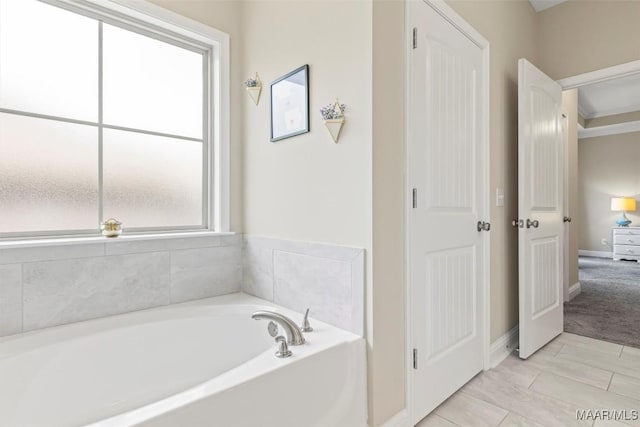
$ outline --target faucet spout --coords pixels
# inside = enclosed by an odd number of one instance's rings
[[[287,343],[290,345],[301,345],[305,343],[305,340],[303,335],[296,324],[289,318],[279,313],[272,311],[261,310],[253,313],[251,317],[256,320],[267,319],[277,323],[284,331],[287,337]]]

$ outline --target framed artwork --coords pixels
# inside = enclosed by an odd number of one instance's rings
[[[305,65],[295,70],[294,70],[271,83],[271,142],[277,141],[305,133],[310,132],[309,119],[309,87],[308,83],[309,75],[309,66]]]

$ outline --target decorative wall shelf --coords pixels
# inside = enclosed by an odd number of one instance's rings
[[[259,76],[256,71],[255,78],[248,79],[244,82],[246,90],[252,100],[254,101],[255,105],[258,105],[262,89],[262,83]]]
[[[338,142],[341,130],[345,121],[344,117],[340,119],[332,119],[324,120],[324,123],[328,130],[331,136],[335,143]]]
[[[346,109],[346,105],[340,103],[336,98],[336,102],[321,109],[321,113],[323,117],[324,123],[328,130],[334,142],[337,143],[339,139],[342,128],[345,122],[344,110]]]

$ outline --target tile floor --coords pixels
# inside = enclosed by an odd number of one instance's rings
[[[416,427],[494,426],[507,427],[521,426],[525,427],[542,426],[552,427],[579,426],[610,427],[632,425],[640,426],[640,420],[604,421],[600,420],[578,421],[575,414],[579,410],[613,409],[624,410],[631,416],[633,410],[640,411],[640,349],[624,346],[567,333],[563,333],[526,361],[519,359],[515,352],[495,368],[479,374],[419,423]]]

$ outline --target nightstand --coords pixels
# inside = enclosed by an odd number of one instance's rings
[[[640,227],[613,227],[613,260],[635,260],[640,262]]]

